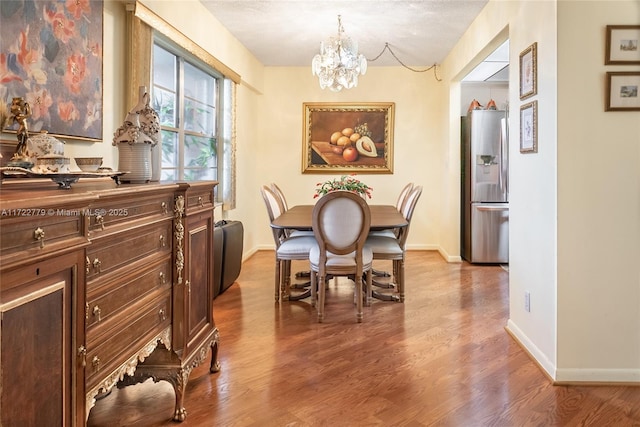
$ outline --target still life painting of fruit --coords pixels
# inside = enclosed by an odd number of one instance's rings
[[[377,173],[391,173],[393,153],[393,103],[341,104],[315,103],[304,103],[305,112],[303,151],[303,172],[358,171]]]

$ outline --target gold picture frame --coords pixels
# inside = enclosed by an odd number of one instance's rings
[[[302,173],[372,173],[389,174],[393,173],[393,137],[395,104],[390,102],[384,103],[303,103],[303,124]]]
[[[605,111],[640,111],[640,98],[639,94],[640,80],[640,71],[635,71],[631,72],[607,72],[606,75],[607,80],[606,85],[606,98]]]
[[[605,65],[640,65],[640,25],[607,25],[606,30]]]
[[[520,108],[520,153],[538,153],[538,118],[537,107],[538,103],[537,100],[523,105]]]
[[[520,84],[520,100],[526,99],[537,94],[537,42],[534,43],[521,52],[519,56]]]

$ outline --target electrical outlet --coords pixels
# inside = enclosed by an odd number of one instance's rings
[[[524,307],[526,312],[530,312],[530,293],[529,291],[525,291],[524,298]]]

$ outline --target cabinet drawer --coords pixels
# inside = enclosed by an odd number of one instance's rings
[[[170,218],[173,214],[173,192],[163,194],[144,197],[136,194],[126,198],[114,198],[100,199],[91,206],[89,220],[89,236],[96,237],[118,229],[119,226],[124,226],[138,220],[149,221],[155,218]]]
[[[213,192],[211,186],[207,189],[199,189],[191,190],[187,191],[186,204],[187,211],[195,210],[203,208],[213,208]]]
[[[87,389],[91,389],[107,377],[117,368],[143,349],[147,342],[170,325],[171,317],[170,291],[151,296],[148,303],[135,306],[121,313],[122,317],[122,323],[113,325],[112,329],[103,334],[94,334],[86,332],[87,350],[85,374],[87,383]]]
[[[61,210],[57,213],[23,217],[3,218],[0,228],[1,251],[3,255],[23,250],[38,249],[43,249],[52,244],[75,238],[84,238],[83,231],[84,217],[81,210],[65,211]]]
[[[104,277],[123,267],[127,266],[136,261],[155,253],[171,253],[172,246],[171,221],[165,221],[147,226],[133,229],[101,239],[96,239],[91,246],[87,248],[87,280],[89,281],[98,277]]]
[[[115,315],[155,290],[170,289],[172,266],[170,257],[166,257],[164,261],[147,267],[124,279],[119,278],[98,287],[96,281],[90,282],[87,287],[87,318],[86,325],[88,331],[97,325],[108,321]]]

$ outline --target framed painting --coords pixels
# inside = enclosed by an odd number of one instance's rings
[[[523,105],[520,108],[520,153],[537,153],[538,149],[537,120],[537,100]]]
[[[633,72],[607,72],[606,95],[606,100],[605,111],[640,111],[640,98],[638,92],[640,85],[640,70]]]
[[[52,135],[83,140],[101,141],[103,136],[102,102],[103,80],[103,0],[81,1],[58,1],[30,0],[26,1],[0,1],[0,57],[3,76],[3,87],[0,102],[11,103],[12,98],[22,97],[29,105],[32,112],[28,120],[30,132],[47,131]]]
[[[519,57],[520,75],[520,100],[523,100],[537,94],[537,42],[535,42],[520,53]]]
[[[640,65],[640,51],[639,47],[640,33],[640,25],[608,25],[606,28],[605,65]]]
[[[394,103],[303,103],[303,128],[302,173],[361,173],[393,173],[393,153]]]

